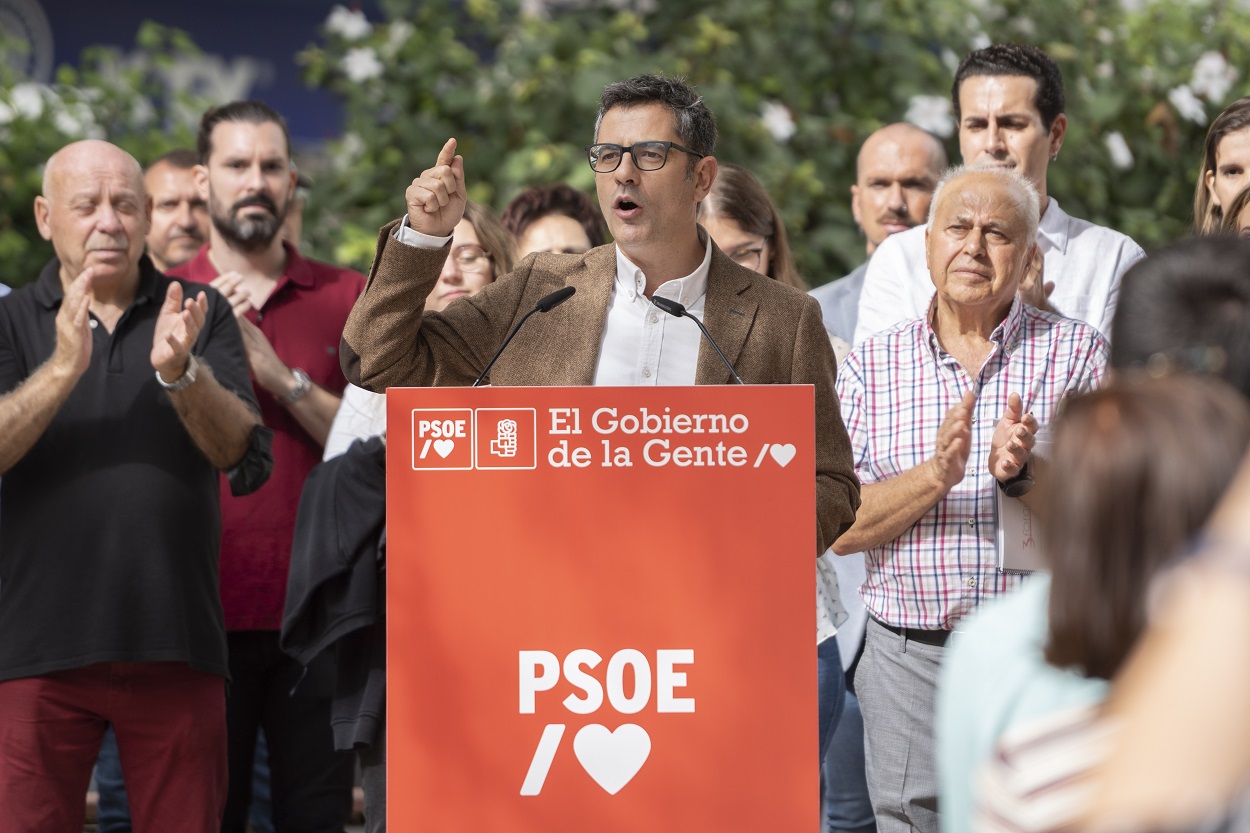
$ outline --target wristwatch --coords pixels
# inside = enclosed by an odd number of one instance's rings
[[[1026,463],[1018,474],[1006,480],[999,480],[998,485],[1007,497],[1019,498],[1029,493],[1035,485],[1035,481],[1031,467],[1031,463]]]
[[[198,368],[198,361],[193,354],[189,356],[187,366],[183,375],[172,383],[165,382],[159,371],[154,372],[156,379],[162,388],[171,393],[184,390],[195,382]]]
[[[301,368],[294,368],[290,371],[296,382],[295,387],[282,396],[277,398],[278,402],[284,405],[290,405],[298,401],[308,394],[312,387],[312,381],[308,374]]]

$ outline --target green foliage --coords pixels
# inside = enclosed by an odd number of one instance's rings
[[[11,58],[25,47],[0,31],[0,265],[0,281],[15,286],[33,281],[41,268],[53,255],[51,245],[41,238],[33,217],[32,203],[41,190],[43,166],[52,153],[69,142],[89,138],[106,139],[126,149],[143,163],[174,147],[194,145],[194,126],[205,103],[187,96],[170,96],[161,74],[178,58],[199,52],[184,33],[147,22],[139,28],[136,38],[137,51],[125,57],[115,50],[98,47],[85,51],[77,70],[67,66],[58,69],[55,84],[43,87],[17,75]]]
[[[472,198],[500,208],[525,185],[564,180],[590,191],[594,182],[580,149],[590,141],[598,94],[605,83],[649,70],[689,76],[717,114],[722,133],[717,157],[748,166],[760,176],[781,207],[796,246],[799,266],[813,284],[839,277],[863,259],[863,242],[851,218],[849,196],[859,144],[876,128],[904,117],[914,96],[935,96],[939,113],[958,60],[973,48],[996,40],[1034,43],[1054,55],[1064,71],[1070,127],[1060,160],[1050,168],[1049,190],[1073,214],[1123,230],[1148,247],[1177,238],[1189,227],[1193,183],[1206,124],[1231,99],[1250,91],[1242,75],[1213,102],[1194,99],[1206,114],[1195,122],[1180,114],[1167,95],[1183,85],[1210,90],[1194,81],[1195,64],[1205,52],[1221,53],[1231,67],[1250,67],[1250,16],[1234,13],[1220,0],[1178,3],[1107,0],[1055,0],[1049,3],[979,0],[833,0],[698,0],[626,3],[601,0],[552,3],[545,14],[524,13],[514,0],[383,0],[384,19],[356,38],[333,32],[301,54],[309,84],[333,91],[346,102],[346,137],[330,147],[335,169],[322,177],[312,199],[310,241],[324,256],[365,266],[376,227],[403,212],[403,188],[432,161],[446,136],[459,138]],[[378,57],[377,77],[348,78],[349,55],[366,50]],[[1107,140],[1120,134],[1133,159],[1129,167],[1114,166]],[[947,135],[950,158],[959,159],[957,139]],[[781,134],[789,118],[793,135]]]
[[[604,84],[648,70],[686,75],[699,87],[720,121],[719,159],[744,164],[759,175],[782,208],[802,271],[814,285],[841,276],[863,259],[863,242],[851,218],[849,195],[859,145],[872,130],[906,116],[942,122],[955,64],[971,49],[995,40],[1031,42],[1054,54],[1065,74],[1069,128],[1060,160],[1050,167],[1049,190],[1073,214],[1120,229],[1148,247],[1176,238],[1189,228],[1193,185],[1207,122],[1229,101],[1250,91],[1245,74],[1220,80],[1222,68],[1250,67],[1250,19],[1239,0],[1056,0],[1042,4],[1020,0],[683,0],[382,0],[383,20],[367,22],[341,8],[322,40],[298,55],[309,85],[330,91],[344,101],[344,137],[329,144],[305,218],[306,244],[315,256],[365,269],[371,259],[378,227],[403,212],[403,189],[432,162],[447,136],[459,138],[472,198],[499,208],[527,185],[561,181],[592,191],[594,179],[581,150],[591,139],[597,99]],[[62,67],[53,88],[33,86],[7,68],[14,45],[0,34],[0,258],[6,283],[28,281],[51,252],[35,231],[31,209],[45,159],[62,144],[88,135],[109,138],[145,161],[171,147],[191,144],[195,121],[207,102],[169,96],[161,74],[171,63],[198,51],[184,33],[144,23],[130,57],[97,48],[84,55],[79,72]],[[1133,160],[1112,164],[1117,135]],[[959,157],[955,136],[945,138],[952,160]]]

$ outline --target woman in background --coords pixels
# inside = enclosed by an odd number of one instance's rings
[[[1109,686],[1146,627],[1148,597],[1153,581],[1204,525],[1231,481],[1250,442],[1250,407],[1236,390],[1221,380],[1176,372],[1156,378],[1140,373],[1121,377],[1109,387],[1066,401],[1053,425],[1053,448],[1037,521],[1051,573],[1034,575],[1019,591],[986,606],[957,631],[941,671],[937,729],[941,823],[943,831],[1066,830],[1084,808],[1087,772],[1102,757],[1097,714]]]
[[[1218,234],[1227,207],[1240,190],[1250,184],[1250,97],[1243,97],[1230,104],[1211,123],[1204,144],[1202,165],[1196,182],[1194,202],[1194,233],[1200,235]]]
[[[516,237],[518,260],[534,252],[581,254],[606,242],[607,230],[602,214],[591,198],[585,193],[565,184],[531,187],[515,197],[504,210],[501,223]]]
[[[1242,238],[1250,238],[1250,183],[1237,194],[1223,214],[1223,218],[1221,222],[1221,232],[1227,236]]]
[[[465,215],[455,228],[452,236],[451,249],[435,287],[426,300],[424,312],[440,312],[457,299],[475,294],[498,277],[511,271],[516,260],[514,238],[489,208],[470,202],[466,206]],[[383,433],[385,429],[385,395],[373,393],[350,384],[346,388],[326,442],[323,459],[327,460],[344,452],[353,441]]]
[[[746,169],[736,165],[726,163],[721,165],[709,196],[699,205],[699,221],[721,249],[740,265],[769,276],[788,286],[803,290],[808,288],[795,267],[784,225],[779,210],[758,179]]]

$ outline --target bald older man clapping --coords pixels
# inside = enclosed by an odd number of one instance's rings
[[[225,639],[217,580],[220,527],[218,471],[225,471],[237,492],[259,489],[273,464],[247,372],[241,339],[229,305],[214,289],[161,276],[143,252],[151,208],[137,161],[105,141],[84,141],[63,148],[49,160],[35,210],[38,227],[57,253],[35,282],[0,300],[0,516],[0,586],[0,820],[0,830],[77,830],[83,825],[83,796],[102,736],[110,723],[115,729],[137,829],[216,832],[225,795]]]

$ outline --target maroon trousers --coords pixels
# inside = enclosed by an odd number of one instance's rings
[[[174,662],[148,663],[103,663],[45,675],[0,682],[0,830],[12,833],[82,833],[85,815],[85,796],[104,732],[110,723],[115,729],[135,833],[219,833],[227,785],[225,706],[225,679]]]

